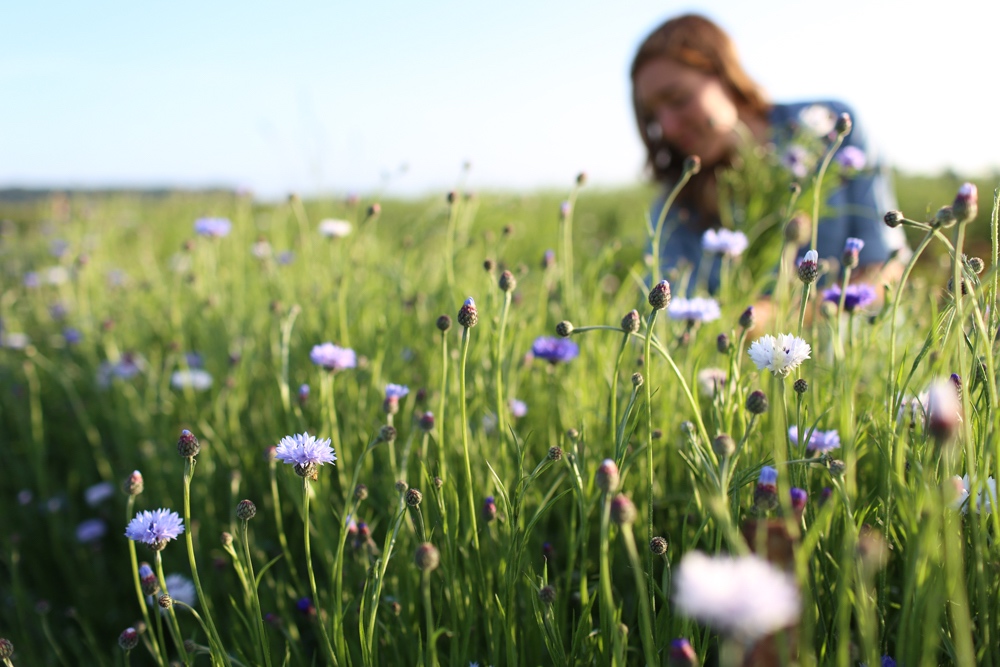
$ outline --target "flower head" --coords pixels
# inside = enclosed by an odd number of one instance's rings
[[[125,534],[131,540],[144,543],[150,546],[155,550],[161,550],[169,541],[174,539],[184,532],[183,521],[176,512],[162,508],[150,511],[141,511],[131,520],[126,529]]]
[[[759,370],[769,369],[775,376],[785,377],[794,370],[805,360],[810,358],[811,346],[803,340],[791,334],[779,334],[777,338],[768,334],[755,341],[748,350],[749,355]]]
[[[409,388],[404,385],[390,384],[386,384],[385,393],[385,399],[399,399],[409,395]]]
[[[818,252],[815,250],[810,250],[805,253],[804,257],[800,258],[797,263],[797,270],[800,281],[806,284],[812,284],[817,278],[819,273],[818,260]]]
[[[227,218],[207,217],[196,219],[194,225],[194,229],[197,234],[210,237],[217,238],[226,236],[231,232],[232,223]]]
[[[965,182],[959,189],[953,202],[952,209],[959,222],[966,222],[975,218],[978,213],[978,192],[977,187],[974,183]]]
[[[523,401],[519,400],[515,398],[511,398],[508,403],[512,417],[519,418],[524,417],[528,411],[527,404]]]
[[[352,224],[346,220],[334,219],[324,219],[319,224],[318,228],[321,235],[328,238],[339,238],[344,237],[350,234],[352,230]]]
[[[200,369],[189,369],[187,370],[179,370],[173,373],[171,377],[171,386],[176,389],[180,389],[191,388],[197,391],[203,391],[211,388],[213,382],[213,378],[207,371]]]
[[[711,557],[699,552],[688,552],[681,561],[676,574],[674,601],[681,613],[704,622],[720,631],[750,642],[796,622],[800,612],[800,596],[793,577],[756,556],[730,557]]]
[[[697,375],[697,381],[701,393],[708,397],[712,397],[721,392],[725,388],[727,379],[726,371],[719,368],[707,368],[701,370]]]
[[[976,497],[975,508],[978,514],[984,511],[990,514],[997,501],[997,486],[994,478],[990,475],[984,483],[980,483],[983,487]],[[962,477],[954,476],[954,482],[958,495],[950,505],[956,509],[960,509],[963,514],[967,512],[969,507],[973,503],[969,500],[972,488],[972,483],[968,474]]]
[[[864,246],[864,242],[861,238],[848,237],[845,242],[842,258],[842,264],[847,268],[853,268],[858,265],[859,255]]]
[[[693,321],[712,321],[718,319],[721,314],[718,302],[711,298],[696,297],[691,299],[683,298],[676,298],[671,301],[667,309],[667,314],[671,319]]]
[[[579,348],[577,344],[569,339],[547,336],[541,336],[535,340],[532,346],[532,353],[534,357],[543,359],[553,364],[561,362],[567,362],[575,358],[579,355]]]
[[[76,528],[76,537],[79,543],[89,543],[98,540],[106,534],[107,530],[107,526],[103,519],[96,518],[83,520]]]
[[[799,113],[799,121],[802,126],[812,132],[818,137],[822,137],[829,134],[834,130],[836,123],[836,116],[831,108],[822,104],[813,104],[802,109]]]
[[[331,371],[337,371],[355,367],[357,362],[356,355],[353,349],[339,347],[329,342],[314,346],[310,353],[310,358],[313,363]]]
[[[836,430],[825,431],[813,430],[806,445],[806,449],[820,454],[829,452],[840,447],[841,444],[839,436]],[[788,430],[789,437],[793,444],[800,444],[799,440],[798,427],[793,425]]]
[[[797,144],[793,144],[786,149],[781,158],[781,163],[797,178],[804,178],[809,172],[811,165],[812,157],[806,148]]]
[[[730,230],[726,228],[722,228],[718,230],[711,229],[704,232],[701,241],[704,252],[723,254],[731,256],[737,256],[743,253],[748,246],[748,240],[746,236],[743,232]]]
[[[852,171],[863,170],[867,163],[867,158],[863,150],[855,146],[850,145],[842,148],[836,155],[836,160],[845,170]]]
[[[949,379],[939,379],[930,386],[926,405],[927,425],[927,431],[940,442],[945,442],[951,439],[955,432],[961,419],[961,404],[955,384]]]
[[[874,287],[868,284],[861,283],[859,284],[849,284],[844,294],[844,310],[850,314],[859,308],[863,308],[871,303],[875,300],[877,295]],[[823,291],[823,299],[835,304],[839,304],[842,293],[840,285],[835,285]]]
[[[328,463],[333,464],[337,458],[330,444],[330,439],[320,440],[306,433],[286,436],[278,443],[275,453],[275,458],[285,463],[303,467],[318,466]]]

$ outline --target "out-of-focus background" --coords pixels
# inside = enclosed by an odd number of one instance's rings
[[[847,0],[821,3],[769,0],[757,3],[715,0],[692,4],[646,0],[616,4],[589,0],[487,4],[440,0],[429,2],[227,2],[7,2],[0,10],[0,188],[231,188],[251,191],[260,199],[280,198],[293,191],[312,196],[360,193],[406,197],[454,187],[466,162],[472,163],[465,185],[477,189],[534,189],[565,185],[579,170],[587,170],[592,184],[612,187],[633,184],[642,177],[642,156],[630,109],[629,63],[640,40],[664,19],[693,9],[710,16],[733,35],[748,69],[777,101],[834,98],[848,102],[890,162],[904,173],[936,175],[948,169],[964,176],[989,176],[1000,168],[1000,136],[994,122],[998,99],[994,31],[1000,23],[1000,2],[957,0],[928,11],[911,2]]]

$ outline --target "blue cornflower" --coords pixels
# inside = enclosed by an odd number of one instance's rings
[[[844,310],[850,314],[859,308],[863,308],[875,301],[877,294],[874,288],[868,284],[861,283],[848,285],[844,298]],[[835,285],[823,291],[823,300],[839,304],[841,297],[841,286]]]
[[[82,334],[79,330],[72,327],[66,327],[63,332],[64,341],[69,345],[75,345],[81,342],[82,338]]]
[[[404,385],[390,384],[386,384],[385,393],[385,399],[399,399],[405,397],[409,392],[409,388]]]
[[[666,312],[670,318],[676,320],[699,321],[707,322],[718,319],[721,314],[719,304],[715,299],[699,297],[689,299],[677,297],[671,300]]]
[[[197,234],[210,237],[217,238],[226,236],[231,232],[232,223],[227,218],[206,217],[195,220],[194,229]]]
[[[23,285],[27,288],[33,289],[40,287],[41,281],[38,273],[34,271],[27,271],[23,276]]]
[[[886,655],[881,658],[881,667],[896,667],[897,663],[892,657]]]
[[[322,465],[328,463],[333,464],[337,458],[330,444],[330,439],[318,440],[307,433],[284,436],[278,444],[274,455],[276,459],[286,463],[304,467]]]
[[[328,370],[337,371],[349,368],[354,368],[356,365],[356,354],[352,349],[339,347],[329,342],[314,346],[310,353],[310,358],[314,364],[318,365]]]
[[[545,336],[541,336],[535,340],[532,346],[532,353],[534,357],[543,359],[553,364],[561,362],[567,362],[575,358],[579,355],[579,348],[577,344],[571,340],[557,337]]]
[[[863,248],[865,244],[861,238],[849,237],[845,240],[844,253],[859,253]]]
[[[776,485],[778,474],[778,472],[776,468],[769,466],[763,466],[760,470],[758,482],[759,485]]]
[[[184,532],[183,521],[176,512],[162,508],[151,511],[141,511],[131,520],[126,529],[125,535],[131,540],[144,543],[156,550],[160,550],[164,548],[167,542],[176,538]]]
[[[834,430],[827,431],[813,430],[805,449],[818,453],[826,453],[838,448],[841,444],[838,432]],[[788,431],[789,437],[792,442],[797,445],[799,444],[798,430],[797,426],[791,426]]]

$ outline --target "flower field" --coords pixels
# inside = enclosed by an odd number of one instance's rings
[[[839,258],[800,255],[780,231],[795,217],[794,197],[776,210],[772,252],[782,263],[758,271],[743,261],[758,238],[730,232],[705,238],[705,254],[722,256],[722,286],[712,295],[682,269],[664,275],[645,254],[662,230],[647,216],[649,192],[591,192],[581,179],[561,195],[448,195],[425,200],[256,202],[246,195],[76,196],[1,208],[0,354],[0,658],[13,665],[782,665],[1000,665],[1000,516],[995,479],[1000,478],[1000,410],[997,398],[998,212],[994,196],[971,185],[901,189],[903,211],[888,220],[905,228],[914,254],[890,285],[850,283],[854,238]]]

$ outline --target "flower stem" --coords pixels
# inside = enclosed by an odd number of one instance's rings
[[[631,524],[623,524],[621,528],[621,532],[631,564],[635,579],[640,615],[640,633],[646,665],[659,665],[651,618],[650,601],[648,597],[640,593],[643,587],[644,581],[642,566],[636,545]]]
[[[319,601],[313,566],[311,557],[310,538],[309,504],[310,494],[308,478],[303,477],[303,504],[304,538],[305,555],[312,598],[316,607],[320,609]],[[317,622],[323,641],[329,664],[334,665],[338,664],[329,639],[322,613],[317,613]],[[339,601],[336,601],[338,605],[339,610]]]
[[[480,545],[477,525],[476,512],[468,440],[468,432],[466,396],[466,370],[469,342],[469,328],[463,327],[460,375],[460,396],[461,428],[470,517],[473,541],[476,551],[480,550]]]
[[[430,570],[422,571],[422,579],[421,584],[426,626],[425,667],[435,667],[438,665],[435,634],[434,627],[434,620],[431,601]]]
[[[259,647],[262,652],[265,664],[270,667],[271,663],[270,649],[265,629],[263,624],[262,613],[249,543],[248,521],[244,520],[242,523],[242,538],[244,549],[244,554],[249,574],[249,581],[251,590],[254,609],[253,609],[256,620],[256,628],[258,636]]]
[[[168,611],[169,618],[168,629],[179,653],[182,661],[186,665],[191,665],[191,659],[186,650],[183,639],[173,606],[172,604]],[[163,572],[161,552],[156,550],[155,555],[155,566],[161,589],[163,594],[169,595],[169,591],[166,585],[166,581]]]
[[[136,593],[144,621],[149,628],[152,628],[147,604],[143,594],[139,576],[136,550],[134,540],[128,540],[128,545]],[[151,634],[151,652],[158,665],[165,666],[166,662],[165,658],[162,654],[159,644],[155,635]],[[130,521],[133,515],[135,496],[130,494],[127,502],[126,521]]]

